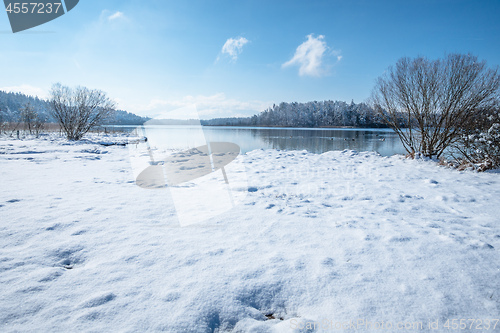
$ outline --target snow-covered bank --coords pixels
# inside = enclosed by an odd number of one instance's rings
[[[248,193],[244,202],[228,212],[197,225],[180,228],[169,190],[145,190],[135,185],[127,148],[119,146],[105,147],[94,142],[78,143],[47,140],[0,140],[0,332],[27,331],[60,332],[66,331],[269,332],[307,331],[299,328],[316,324],[316,331],[335,330],[335,324],[364,321],[365,325],[356,326],[357,331],[377,331],[366,323],[421,323],[425,332],[429,321],[438,321],[440,332],[448,319],[494,319],[500,315],[500,175],[449,170],[428,162],[405,160],[398,157],[383,158],[373,153],[333,152],[317,155],[305,152],[255,151],[239,157],[247,168],[248,188],[239,189]]]

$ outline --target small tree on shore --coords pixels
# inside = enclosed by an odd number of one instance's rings
[[[373,107],[394,130],[399,136],[405,148],[410,155],[420,154],[427,157],[440,157],[447,148],[459,140],[462,136],[465,128],[481,113],[495,108],[499,100],[500,74],[498,69],[489,69],[484,61],[478,61],[477,57],[470,55],[452,54],[443,59],[429,60],[421,56],[415,59],[405,58],[400,59],[394,67],[390,67],[384,75],[377,80],[372,96]]]
[[[4,112],[2,108],[0,108],[0,134],[5,131],[5,129]]]
[[[28,101],[20,110],[20,115],[21,121],[24,125],[24,129],[29,131],[30,134],[32,134],[32,127],[37,117],[37,114],[35,110],[29,102]]]
[[[100,125],[114,114],[115,108],[115,104],[103,91],[97,90],[91,90],[85,87],[77,87],[73,89],[58,83],[52,86],[50,102],[52,115],[58,122],[69,140],[79,140],[88,132],[92,129]]]
[[[20,110],[20,120],[24,125],[24,129],[29,131],[30,134],[34,134],[38,137],[41,131],[45,128],[46,118],[41,114],[28,102]]]

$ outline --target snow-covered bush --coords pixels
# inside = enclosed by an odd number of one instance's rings
[[[500,167],[500,109],[495,109],[488,112],[484,112],[482,116],[471,123],[468,130],[464,132],[461,139],[458,143],[456,150],[460,153],[456,160],[463,166],[468,165],[479,171],[483,171]]]
[[[494,123],[487,131],[469,136],[468,140],[470,145],[468,150],[468,157],[469,161],[477,166],[478,170],[482,171],[500,167],[500,123]]]

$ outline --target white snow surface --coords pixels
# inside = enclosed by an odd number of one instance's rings
[[[21,140],[2,138],[0,144],[0,332],[134,332],[155,331],[178,332],[289,332],[354,331],[317,325],[361,320],[396,324],[422,322],[425,332],[429,321],[439,320],[439,331],[449,331],[441,326],[448,319],[492,319],[500,317],[500,173],[461,172],[437,166],[435,162],[404,159],[400,156],[382,157],[372,152],[336,151],[319,155],[301,151],[256,150],[237,157],[246,167],[248,186],[235,189],[246,193],[243,202],[231,210],[196,225],[181,227],[168,189],[146,190],[135,185],[127,146],[101,146],[118,138],[89,137],[85,142],[69,142],[65,139],[46,136],[41,139]],[[355,331],[377,331],[374,327],[360,326]]]

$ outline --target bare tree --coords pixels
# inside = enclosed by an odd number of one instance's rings
[[[80,86],[73,89],[58,83],[52,86],[50,103],[52,116],[60,123],[62,129],[70,140],[79,140],[89,131],[93,128],[100,125],[114,114],[115,108],[114,102],[103,92],[99,90],[92,90]]]
[[[47,122],[47,118],[39,115],[40,114],[38,114],[32,125],[35,136],[38,138],[40,134],[45,128],[46,122]]]
[[[477,57],[471,55],[451,54],[443,59],[431,60],[421,57],[413,59],[403,58],[398,61],[395,67],[390,67],[385,74],[377,80],[372,96],[373,107],[394,130],[399,136],[406,150],[413,156],[420,154],[427,157],[440,157],[447,147],[459,140],[465,127],[481,112],[494,108],[499,99],[500,75],[498,68],[492,69],[488,68],[485,61],[478,61]]]
[[[37,112],[35,110],[32,105],[28,102],[20,109],[20,115],[21,121],[24,125],[24,129],[29,131],[30,134],[32,134],[32,127],[35,121],[35,120],[38,116]]]
[[[20,120],[24,125],[24,129],[29,131],[30,134],[35,134],[38,138],[40,133],[45,127],[46,117],[41,114],[28,102],[20,110]]]

